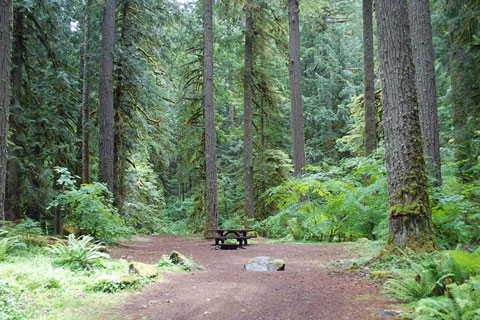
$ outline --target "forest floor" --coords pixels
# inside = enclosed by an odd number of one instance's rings
[[[282,319],[295,320],[322,319],[334,320],[341,319],[361,320],[366,319],[396,319],[390,316],[378,316],[379,312],[397,308],[384,295],[380,294],[380,285],[357,273],[340,271],[332,267],[331,261],[353,258],[356,255],[345,251],[346,244],[273,244],[264,239],[258,239],[244,249],[232,250],[212,250],[213,241],[207,241],[191,236],[149,236],[136,238],[133,242],[123,242],[121,247],[110,248],[109,252],[113,258],[120,258],[154,264],[158,262],[163,254],[169,254],[173,250],[177,250],[204,267],[204,271],[197,271],[185,273],[163,273],[163,278],[139,292],[131,293],[123,304],[112,307],[110,314],[114,319],[194,320],[198,319],[233,320],[247,319],[252,320]],[[269,272],[244,271],[245,262],[257,256],[267,256],[283,259],[286,263],[285,271]]]

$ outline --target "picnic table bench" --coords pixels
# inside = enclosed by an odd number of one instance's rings
[[[237,240],[239,245],[243,244],[248,245],[247,240],[256,237],[256,235],[248,235],[248,232],[254,231],[254,229],[210,229],[206,231],[211,233],[215,232],[217,234],[214,236],[208,236],[204,238],[209,239],[215,239],[215,246],[220,244],[225,245],[225,240],[232,239]]]

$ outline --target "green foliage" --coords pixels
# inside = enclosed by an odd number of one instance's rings
[[[112,196],[105,185],[97,182],[93,184],[86,184],[82,185],[78,188],[74,185],[75,179],[66,168],[62,168],[56,167],[56,171],[60,176],[57,182],[62,188],[50,205],[50,207],[55,207],[59,206],[65,213],[65,222],[74,226],[86,233],[108,243],[112,243],[118,238],[127,236],[132,230],[127,227],[125,221],[117,214],[113,204]]]
[[[438,240],[440,246],[447,248],[455,248],[458,242],[470,247],[480,245],[480,201],[480,188],[477,183],[462,183],[455,177],[454,172],[450,166],[443,166],[444,174],[444,181],[441,189],[434,190],[432,197],[434,199],[432,209],[432,215],[436,228],[437,232],[440,236]]]
[[[279,238],[289,236],[297,240],[336,241],[365,237],[376,239],[385,236],[387,204],[386,199],[387,195],[385,170],[382,164],[381,158],[370,157],[372,158],[356,158],[340,162],[340,166],[329,166],[325,163],[323,167],[309,168],[313,173],[307,174],[301,178],[287,181],[283,184],[268,190],[267,195],[267,203],[274,203],[279,210],[276,214],[256,224],[255,228],[266,236]],[[307,197],[308,201],[298,202],[301,196]],[[370,177],[366,183],[366,176]]]
[[[398,275],[398,278],[388,280],[385,285],[386,291],[401,301],[414,301],[434,295],[437,292],[443,292],[444,286],[443,280],[451,274],[443,274],[438,262],[438,257],[432,254],[416,255],[413,251],[409,251],[408,255],[404,254],[403,257],[408,265],[408,269],[397,271]]]
[[[27,218],[18,224],[12,225],[8,225],[4,226],[4,229],[9,231],[9,234],[13,236],[17,236],[26,244],[30,247],[40,245],[44,245],[44,240],[40,237],[42,234],[42,230],[38,221],[35,221],[29,218]]]
[[[177,263],[175,262],[177,261],[172,260],[169,255],[162,255],[162,256],[158,263],[157,262],[157,266],[161,271],[176,272],[187,272],[192,271],[192,265],[186,264],[181,261]],[[198,266],[198,270],[203,270],[203,266]],[[193,259],[189,259],[192,263],[193,265]]]
[[[10,252],[11,253],[14,249],[21,248],[25,248],[26,246],[21,240],[20,236],[10,236],[8,231],[2,230],[0,228],[0,261],[4,260]]]
[[[147,278],[143,278],[131,275],[126,275],[124,276],[112,276],[105,278],[101,279],[94,283],[85,287],[85,291],[90,292],[95,292],[114,293],[125,290],[138,290],[150,284],[152,280]]]
[[[26,310],[25,306],[26,302],[23,300],[23,292],[12,286],[6,281],[0,280],[0,319],[5,320],[18,320],[27,318],[29,314]]]
[[[427,253],[419,255],[410,250],[406,252],[402,252],[402,256],[393,258],[384,268],[394,268],[394,277],[385,283],[386,291],[401,301],[414,302],[415,312],[411,315],[413,319],[432,320],[436,319],[463,320],[477,319],[480,314],[480,258],[478,251],[473,253],[461,250],[449,251],[442,251],[438,253]]]
[[[420,301],[415,309],[415,314],[414,319],[431,320],[474,320],[480,318],[480,280],[473,280],[468,283],[458,285],[454,283],[447,286],[448,292],[448,296],[424,299]]]
[[[106,248],[98,242],[94,242],[93,237],[86,235],[76,238],[74,234],[70,234],[67,239],[68,240],[67,244],[61,240],[59,240],[53,245],[49,246],[48,250],[56,256],[56,263],[63,266],[69,266],[72,270],[85,269],[89,264],[90,268],[96,260],[100,258],[111,258],[106,252],[101,252]]]

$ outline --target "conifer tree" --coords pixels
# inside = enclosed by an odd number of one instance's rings
[[[422,146],[422,139],[419,121],[417,96],[415,82],[415,75],[409,30],[407,4],[405,0],[376,0],[376,16],[382,77],[383,107],[383,113],[385,137],[385,153],[388,183],[389,223],[389,234],[387,242],[387,249],[398,247],[402,249],[408,247],[416,251],[427,250],[434,248],[435,244],[430,204],[427,189],[427,181]]]

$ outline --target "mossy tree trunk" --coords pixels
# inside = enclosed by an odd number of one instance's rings
[[[9,158],[7,168],[7,187],[6,210],[9,213],[7,219],[14,221],[22,218],[21,199],[21,187],[20,183],[22,178],[22,173],[20,161],[21,157],[19,136],[21,128],[20,121],[20,116],[22,92],[25,46],[25,40],[24,35],[25,31],[24,22],[24,10],[23,6],[19,6],[14,9],[14,30],[13,34],[14,38],[13,56],[12,60],[13,66],[12,75],[12,96],[10,108],[9,130],[13,133],[11,137],[12,146],[9,149]]]
[[[253,123],[253,87],[253,63],[253,17],[251,0],[247,0],[245,4],[246,18],[245,47],[244,76],[244,201],[245,213],[252,221],[255,217],[254,202],[254,190],[253,167],[253,143],[252,139]],[[248,221],[246,227],[250,227],[251,221]]]
[[[416,86],[418,95],[419,109],[424,151],[427,161],[427,169],[431,176],[434,180],[433,185],[437,187],[441,186],[442,178],[441,171],[440,148],[438,122],[438,117],[437,96],[435,77],[434,54],[432,39],[432,28],[430,18],[430,9],[428,0],[417,0],[408,2],[412,45],[412,49],[416,72]]]
[[[205,134],[206,179],[206,206],[205,211],[206,219],[205,230],[212,229],[217,227],[218,211],[218,197],[217,180],[216,157],[216,134],[215,129],[214,106],[213,65],[213,0],[204,0],[204,14],[203,18],[204,28],[204,41],[203,64],[203,84],[204,106]]]
[[[435,247],[435,242],[431,217],[431,209],[427,188],[427,181],[418,110],[418,102],[415,81],[415,69],[413,63],[408,20],[407,2],[403,0],[377,0],[376,5],[376,18],[378,30],[379,50],[382,74],[383,110],[388,188],[389,218],[389,235],[386,249],[390,250],[396,247],[403,249],[408,247],[415,251],[430,250]]]
[[[115,20],[116,0],[106,0],[103,19],[102,32],[102,48],[100,64],[99,85],[99,98],[100,102],[99,111],[100,122],[99,135],[99,151],[98,174],[99,181],[107,184],[109,191],[114,192],[114,110],[113,105],[114,101],[113,88],[113,72],[115,29]]]
[[[375,78],[374,69],[373,31],[372,12],[372,0],[363,0],[363,41],[364,63],[364,102],[365,142],[365,155],[368,156],[376,149],[377,139],[375,93],[374,82]]]
[[[5,218],[5,212],[4,207],[6,179],[7,155],[8,127],[10,96],[10,72],[12,41],[12,20],[13,16],[12,5],[12,0],[0,1],[0,87],[0,226]]]
[[[305,154],[304,122],[303,115],[303,105],[302,98],[301,77],[300,54],[299,10],[299,4],[298,0],[288,0],[289,39],[289,70],[291,101],[291,119],[292,141],[292,147],[294,171],[294,175],[300,175],[304,173],[303,169],[306,165]]]

